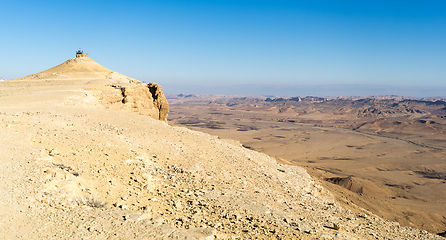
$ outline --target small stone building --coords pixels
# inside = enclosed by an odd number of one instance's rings
[[[89,53],[83,53],[83,51],[79,49],[79,50],[76,51],[76,58],[89,57]]]

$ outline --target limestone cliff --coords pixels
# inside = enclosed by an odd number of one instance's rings
[[[167,116],[169,112],[169,105],[167,100],[163,92],[162,93],[162,88],[160,85],[153,83],[149,83],[148,86],[149,89],[152,94],[152,96],[155,106],[158,108],[159,112],[159,120],[167,121]]]
[[[169,110],[169,105],[160,85],[153,83],[146,84],[137,84],[124,87],[121,87],[122,103],[130,106],[133,111],[137,112],[143,115],[151,116],[153,118],[164,121],[167,121],[167,117]]]

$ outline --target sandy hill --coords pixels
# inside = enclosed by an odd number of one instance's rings
[[[162,91],[152,92],[150,86],[137,82],[105,77],[107,70],[99,67],[97,73],[86,66],[96,65],[91,61],[74,59],[44,72],[0,84],[0,191],[0,237],[7,239],[263,239],[442,239],[426,232],[381,219],[371,214],[348,211],[339,206],[328,191],[317,185],[302,168],[279,164],[267,155],[246,149],[236,142],[180,127],[175,127],[151,117],[143,108],[153,106],[161,112],[155,97],[160,100]],[[70,68],[83,70],[65,74],[55,70]],[[36,77],[46,81],[35,81]]]
[[[42,79],[46,80],[49,79],[53,80],[60,79],[132,79],[117,72],[110,70],[96,62],[92,59],[88,57],[75,57],[77,58],[70,59],[61,64],[47,70],[43,71],[39,73],[29,75],[15,80],[21,80]]]

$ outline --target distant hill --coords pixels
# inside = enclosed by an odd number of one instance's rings
[[[61,64],[47,70],[37,73],[28,75],[24,77],[18,78],[12,80],[26,80],[39,79],[56,80],[71,79],[69,80],[78,79],[132,79],[117,72],[115,72],[103,66],[96,62],[92,59],[88,57],[75,57],[77,58],[70,59]]]

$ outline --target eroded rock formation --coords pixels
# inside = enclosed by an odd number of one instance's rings
[[[155,106],[158,108],[159,112],[159,120],[166,121],[167,121],[167,117],[169,110],[169,105],[167,100],[163,92],[162,93],[162,88],[160,85],[153,83],[148,83],[148,87],[152,95],[153,101]]]
[[[153,83],[146,84],[139,84],[120,87],[122,96],[122,104],[130,105],[132,110],[139,113],[143,115],[151,116],[153,118],[164,121],[167,121],[167,117],[169,110],[169,105],[160,85]]]

